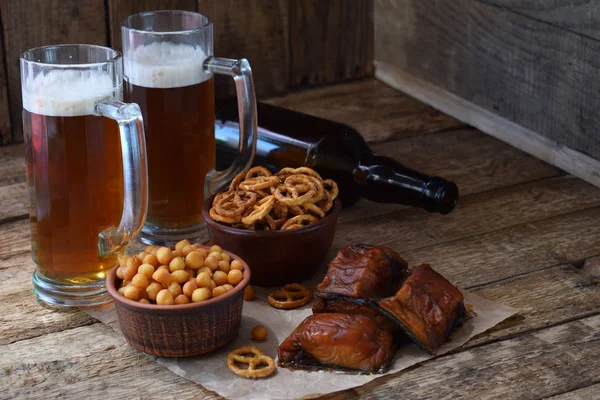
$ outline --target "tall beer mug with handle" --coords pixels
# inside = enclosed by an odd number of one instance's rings
[[[57,45],[26,50],[21,59],[23,114],[23,128],[25,141],[33,259],[37,265],[33,278],[34,293],[39,300],[55,306],[91,306],[111,301],[104,284],[109,270],[117,264],[118,258],[141,230],[147,213],[147,163],[141,111],[137,105],[122,103],[123,64],[121,54],[113,49],[90,45]]]
[[[198,13],[182,11],[160,11],[131,15],[122,24],[122,33],[127,99],[140,105],[144,119],[145,133],[148,150],[149,186],[149,207],[147,220],[142,232],[142,241],[151,244],[172,244],[182,239],[207,239],[207,234],[201,213],[202,205],[205,199],[232,180],[235,175],[248,167],[254,156],[257,130],[255,95],[250,65],[245,59],[236,60],[213,57],[213,28],[208,18]],[[215,114],[213,73],[230,75],[235,80],[240,117],[240,137],[237,155],[232,165],[225,171],[215,172],[216,150],[214,132]]]

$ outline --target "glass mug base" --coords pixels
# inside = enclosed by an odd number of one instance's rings
[[[106,289],[104,280],[87,284],[75,284],[56,281],[49,278],[40,273],[39,269],[35,269],[32,280],[34,293],[37,299],[41,304],[57,308],[80,307],[90,307],[97,306],[111,302],[112,300]]]
[[[141,242],[150,245],[173,246],[181,240],[187,239],[191,242],[206,242],[210,238],[206,227],[206,223],[203,221],[197,224],[185,227],[177,228],[167,228],[161,227],[147,223],[143,227],[140,238]]]

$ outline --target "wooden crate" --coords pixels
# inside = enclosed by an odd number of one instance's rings
[[[596,2],[575,2],[568,0],[452,0],[375,0],[375,43],[376,77],[456,118],[588,181],[600,186],[600,56],[600,5]]]
[[[3,44],[0,49],[0,145],[22,141],[19,58],[24,50],[37,46],[65,43],[92,43],[121,49],[120,24],[131,13],[161,9],[182,9],[201,12],[212,19],[215,29],[215,56],[234,58],[246,57],[252,65],[258,98],[287,92],[295,88],[329,83],[373,75],[373,0],[332,1],[308,0],[64,0],[0,0],[0,39]],[[226,77],[217,77],[218,94],[233,93],[233,86]]]

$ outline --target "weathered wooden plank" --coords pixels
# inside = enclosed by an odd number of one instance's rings
[[[0,69],[0,146],[6,145],[13,142],[11,128],[9,103],[8,90],[8,78],[5,66],[5,61],[4,46],[0,46]],[[3,38],[1,8],[0,6],[0,43],[4,43]]]
[[[4,377],[0,381],[0,398],[15,398],[42,399],[62,397],[74,399],[80,398],[93,399],[120,398],[152,398],[158,395],[185,399],[200,398],[219,398],[211,392],[176,375],[130,347],[120,335],[107,326],[100,324],[96,324],[47,335],[0,347],[3,355],[0,365]],[[56,343],[69,343],[69,346],[57,346]]]
[[[597,2],[586,0],[478,0],[480,2],[505,8],[530,17],[537,20],[546,22],[561,28],[570,30],[580,34],[600,40],[600,7]]]
[[[276,1],[264,0],[198,0],[198,11],[208,16],[212,20],[214,27],[214,50],[216,57],[238,58],[247,58],[251,64],[256,92],[258,97],[263,97],[287,91],[290,71],[289,66],[288,6],[290,2],[280,0]],[[232,78],[221,76],[216,79],[216,96],[235,95]]]
[[[22,182],[26,181],[24,154],[24,148],[22,144],[0,147],[0,186]]]
[[[179,10],[196,11],[196,0],[148,0],[140,1],[118,0],[108,0],[107,3],[108,8],[110,47],[120,50],[122,49],[121,32],[121,23],[129,16],[141,12],[160,10]]]
[[[378,142],[450,129],[464,127],[462,123],[453,119],[374,79],[366,79],[347,83],[288,94],[280,97],[265,100],[268,103],[339,122],[344,123],[358,130],[369,143]]]
[[[17,184],[5,186],[0,186],[0,224],[17,219],[25,218],[28,216],[27,201],[27,196],[26,191],[27,187],[27,183],[17,183]]]
[[[367,242],[382,245],[392,245],[397,251],[402,252],[469,237],[475,237],[485,233],[517,225],[525,224],[547,218],[600,205],[600,189],[573,177],[559,177],[463,197],[453,212],[444,216],[411,209],[406,209],[377,216],[368,216],[338,225],[338,237],[353,243]]]
[[[328,83],[371,75],[373,71],[373,0],[357,0],[350,2],[339,0],[321,1],[302,0],[290,2],[290,83],[294,86],[301,86]]]
[[[600,392],[600,383],[587,386],[571,391],[547,398],[550,400],[584,400],[597,399]]]
[[[4,261],[16,255],[29,252],[31,252],[29,220],[27,219],[7,223],[0,225],[0,261]],[[0,263],[0,270],[4,267],[3,263]]]
[[[473,0],[444,1],[438,0],[425,2],[413,0],[408,1],[378,0],[376,8],[376,25],[375,54],[378,61],[389,63],[520,125],[574,150],[600,158],[600,142],[595,134],[600,129],[600,118],[596,112],[600,99],[599,95],[600,83],[595,79],[600,61],[597,55],[600,51],[600,42],[502,8],[492,6]]]
[[[14,141],[22,141],[23,137],[22,133],[21,112],[22,108],[19,59],[23,51],[30,48],[45,45],[67,43],[87,43],[103,45],[107,45],[107,36],[104,5],[104,0],[25,0],[21,1],[1,0],[0,8],[3,30],[4,47],[6,51],[8,87],[10,106],[12,135]]]
[[[569,262],[574,262],[600,254],[600,208],[596,208],[511,227],[471,237],[400,253],[412,265],[423,263],[429,263],[438,271],[461,287],[470,287]],[[392,248],[399,250],[403,249],[403,241],[396,241],[388,244]],[[371,242],[376,242],[376,238],[372,238]]]
[[[454,399],[458,397],[462,399],[524,399],[539,398],[597,383],[600,379],[600,316],[596,315],[588,318],[524,335],[508,340],[472,349],[445,357],[428,361],[417,367],[401,373],[377,379],[361,387],[323,397],[327,399],[345,399],[359,396],[383,398],[422,399]]]

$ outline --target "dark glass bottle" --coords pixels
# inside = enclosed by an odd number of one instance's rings
[[[338,184],[340,191],[340,198],[344,206],[354,205],[361,197],[377,202],[396,203],[423,208],[428,211],[446,214],[452,210],[458,201],[458,188],[456,184],[439,177],[431,177],[410,169],[394,159],[374,154],[363,138],[355,129],[343,124],[259,102],[257,106],[259,130],[256,154],[253,164],[264,166],[272,170],[288,167],[308,166],[314,169],[324,177],[334,179]],[[230,164],[237,148],[239,134],[237,108],[235,100],[218,100],[216,108],[216,120],[215,133],[217,145],[217,168],[222,169]]]

